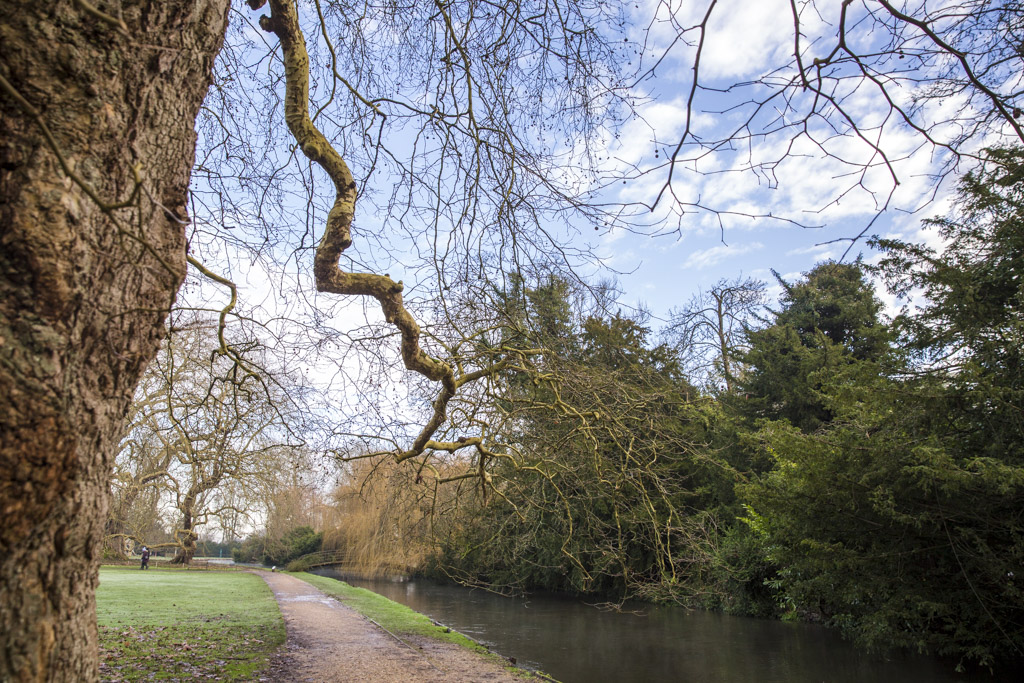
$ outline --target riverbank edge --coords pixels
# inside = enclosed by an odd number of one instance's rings
[[[305,572],[286,572],[291,575],[319,589],[365,617],[377,626],[396,637],[403,635],[421,636],[442,642],[455,644],[468,650],[479,656],[499,663],[507,670],[525,680],[539,680],[551,683],[559,683],[556,679],[541,671],[535,671],[519,667],[510,659],[492,651],[486,646],[470,637],[432,619],[428,616],[367,589],[352,586],[344,581]],[[387,615],[414,615],[421,622],[415,630],[407,630],[406,622],[395,622]]]

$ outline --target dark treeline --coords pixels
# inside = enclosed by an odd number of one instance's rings
[[[822,620],[869,647],[899,646],[952,657],[965,665],[998,666],[1021,659],[1024,648],[1024,395],[1024,166],[1019,152],[994,151],[989,164],[964,179],[950,217],[927,221],[945,246],[937,249],[893,240],[874,241],[883,258],[870,267],[861,263],[821,263],[796,282],[785,282],[778,305],[764,306],[764,282],[724,282],[674,313],[672,325],[657,339],[645,318],[575,305],[579,294],[555,276],[517,285],[499,297],[504,321],[499,345],[541,349],[526,372],[510,372],[493,389],[505,453],[516,453],[491,465],[493,483],[436,522],[440,544],[435,566],[452,577],[511,590],[549,589],[617,598],[633,597],[721,609],[734,613]],[[900,315],[887,319],[875,294],[877,284],[910,302]]]

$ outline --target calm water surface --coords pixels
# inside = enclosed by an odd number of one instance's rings
[[[564,683],[680,681],[687,683],[751,682],[764,683],[843,683],[847,682],[942,683],[949,681],[1016,681],[1024,678],[957,675],[950,670],[950,664],[923,657],[896,654],[887,658],[865,654],[822,627],[644,605],[641,614],[599,610],[575,600],[554,596],[533,596],[528,599],[505,598],[482,591],[424,581],[401,583],[345,579],[350,584],[367,588],[429,616],[482,643],[504,656],[515,657],[519,666],[543,671]],[[316,571],[321,575],[344,578],[327,567]]]

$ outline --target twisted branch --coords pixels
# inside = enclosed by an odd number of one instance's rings
[[[395,454],[399,461],[417,456],[433,446],[431,438],[445,421],[447,406],[461,384],[450,365],[427,354],[420,346],[420,327],[402,302],[403,283],[385,275],[347,272],[340,267],[341,254],[352,244],[351,230],[357,194],[356,183],[346,162],[309,117],[309,59],[294,0],[269,0],[271,15],[260,17],[260,27],[276,35],[281,43],[286,82],[285,101],[285,121],[305,156],[325,170],[335,185],[336,197],[327,219],[324,234],[317,248],[314,263],[314,274],[318,291],[344,295],[370,296],[378,300],[387,322],[398,328],[401,336],[401,355],[406,368],[443,385],[433,403],[433,413],[409,449]],[[254,11],[264,6],[268,0],[247,0]],[[498,368],[492,367],[473,375],[483,376],[495,372]],[[472,440],[466,440],[464,446],[476,445]]]

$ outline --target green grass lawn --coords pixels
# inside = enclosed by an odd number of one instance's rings
[[[486,649],[459,633],[436,625],[426,616],[369,590],[352,586],[342,581],[307,573],[299,573],[294,575],[315,586],[325,593],[338,598],[341,602],[373,620],[386,629],[399,635],[408,634],[419,635],[454,643],[485,653]]]
[[[323,592],[336,598],[344,604],[371,619],[384,628],[398,635],[418,635],[461,645],[499,662],[509,671],[525,679],[535,680],[539,678],[550,681],[554,680],[539,672],[533,672],[511,666],[504,658],[490,652],[484,647],[467,637],[451,629],[436,625],[430,618],[407,607],[366,589],[355,587],[339,580],[303,572],[293,575],[315,586]]]
[[[106,681],[177,680],[253,681],[266,665],[270,654],[285,641],[284,623],[270,589],[257,575],[236,571],[185,571],[178,569],[157,569],[149,570],[103,567],[100,571],[100,585],[96,595],[101,653],[101,678]]]

